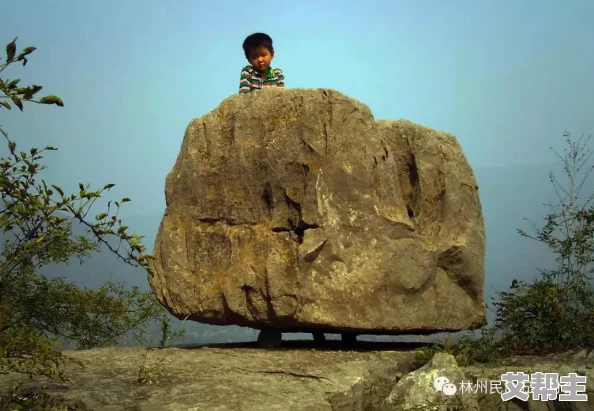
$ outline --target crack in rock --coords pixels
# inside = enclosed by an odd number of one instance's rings
[[[281,374],[299,378],[305,378],[314,379],[319,381],[321,380],[325,380],[329,381],[334,384],[336,383],[330,379],[326,377],[313,375],[314,374],[302,374],[289,371],[277,370],[268,370],[266,371],[256,371],[257,373],[270,374]]]

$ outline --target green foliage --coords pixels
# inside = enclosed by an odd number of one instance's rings
[[[531,285],[520,282],[515,283],[511,292],[500,292],[501,300],[497,304],[497,316],[496,325],[502,332],[502,340],[510,352],[516,354],[544,354],[565,351],[576,348],[591,348],[594,341],[594,319],[593,314],[594,300],[591,286],[571,288],[566,284],[559,284],[552,279],[536,279]]]
[[[159,344],[160,347],[165,347],[169,341],[183,337],[185,333],[185,329],[181,327],[178,331],[172,332],[171,329],[171,322],[168,316],[163,318],[160,323],[161,325],[161,336]],[[184,320],[184,323],[187,318],[187,316]]]
[[[0,89],[4,95],[0,97],[0,105],[11,111],[11,106],[9,102],[11,102],[23,112],[23,101],[41,104],[54,104],[58,106],[64,106],[63,102],[59,97],[52,95],[43,97],[39,100],[33,100],[34,96],[42,89],[42,86],[34,85],[26,87],[17,87],[21,79],[9,80],[4,80],[0,79]],[[16,43],[17,37],[11,42],[6,45],[6,56],[5,63],[0,64],[0,74],[8,66],[13,63],[22,61],[24,67],[28,61],[27,56],[37,49],[34,47],[25,47],[17,57],[16,52]],[[3,130],[0,127],[0,131],[7,137]]]
[[[42,375],[55,379],[66,381],[65,366],[74,362],[62,354],[60,340],[73,341],[79,349],[113,345],[122,337],[131,333],[138,342],[146,343],[144,327],[155,321],[162,321],[161,345],[184,332],[172,333],[167,314],[151,292],[142,292],[136,287],[127,290],[122,284],[109,281],[97,290],[81,288],[60,278],[49,279],[37,273],[40,268],[49,264],[60,264],[77,257],[82,262],[91,252],[106,248],[128,264],[148,269],[150,256],[146,255],[141,236],[129,234],[118,215],[121,207],[129,198],[107,203],[107,209],[89,218],[93,204],[115,185],[107,184],[97,190],[79,183],[79,193],[67,194],[57,185],[47,183],[38,175],[45,168],[39,161],[45,151],[54,151],[53,147],[18,152],[16,142],[9,139],[6,132],[0,129],[7,141],[9,154],[0,159],[0,231],[5,234],[0,255],[0,373],[17,372],[32,375]],[[41,86],[18,87],[19,80],[0,79],[0,106],[10,110],[10,103],[23,110],[23,101],[64,106],[62,99],[51,95],[34,101],[35,94],[41,90]],[[12,63],[22,61],[24,67],[35,47],[27,47],[17,55],[16,39],[6,46],[6,62],[0,66],[0,74]],[[32,395],[22,396],[16,388],[11,398],[2,398],[0,404],[12,404],[10,409],[43,409],[32,405],[33,398],[42,401],[42,396]],[[75,237],[72,232],[71,221],[79,222],[87,231],[87,235]]]
[[[564,155],[554,152],[563,163],[567,184],[561,184],[554,174],[549,175],[558,197],[558,204],[549,204],[551,212],[546,216],[544,227],[538,228],[532,223],[534,234],[530,235],[523,230],[518,230],[520,235],[546,244],[556,256],[556,269],[541,271],[542,277],[529,284],[514,279],[510,292],[500,292],[500,302],[496,303],[497,320],[496,325],[502,332],[502,339],[513,353],[543,354],[578,348],[594,348],[594,290],[592,279],[594,256],[594,208],[592,204],[594,193],[584,196],[583,188],[594,167],[588,163],[593,153],[587,147],[590,137],[572,141],[567,131],[564,135],[567,143]]]
[[[470,335],[465,335],[456,340],[447,338],[441,343],[434,344],[428,347],[424,347],[416,352],[415,367],[420,367],[425,364],[438,352],[445,352],[452,355],[460,366],[465,366],[477,363],[485,363],[494,361],[499,358],[504,354],[504,349],[500,345],[496,337],[496,329],[486,327],[481,330],[481,336],[477,338],[474,334]]]
[[[485,363],[494,361],[499,358],[500,358],[504,351],[503,347],[500,346],[496,337],[496,330],[491,328],[482,328],[480,337],[476,337],[473,335],[465,335],[458,339],[455,345],[456,347],[456,351],[455,356],[459,363],[463,365],[469,365],[475,363]]]

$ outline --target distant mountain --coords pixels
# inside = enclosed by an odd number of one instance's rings
[[[476,168],[475,174],[479,184],[479,193],[482,204],[487,237],[485,298],[488,303],[496,292],[508,289],[513,278],[529,280],[538,276],[538,268],[543,269],[550,268],[554,262],[553,256],[543,244],[522,237],[515,231],[519,228],[531,229],[525,218],[532,220],[538,227],[542,227],[548,209],[542,204],[550,201],[555,202],[555,193],[548,177],[551,170],[559,172],[559,165],[540,165]],[[145,271],[139,268],[134,268],[120,261],[107,250],[96,254],[82,265],[75,262],[68,265],[47,267],[43,272],[51,276],[61,275],[83,286],[97,287],[112,275],[114,279],[138,286],[144,290],[150,290]],[[219,327],[195,323],[189,324],[185,323],[188,338],[183,342],[192,343],[237,341],[255,338],[256,334],[251,330],[239,327]],[[144,242],[149,250],[153,250],[154,240],[163,215],[162,214],[149,216],[130,216],[124,219],[130,232],[146,236]],[[588,187],[590,192],[594,190],[593,180]]]

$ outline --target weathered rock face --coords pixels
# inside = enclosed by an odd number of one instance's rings
[[[71,384],[53,383],[42,377],[29,382],[23,375],[0,375],[0,396],[9,393],[16,382],[24,383],[26,388],[38,388],[43,384],[47,386],[46,392],[50,395],[78,405],[77,410],[100,411],[351,411],[378,410],[383,401],[399,378],[410,370],[415,352],[376,351],[360,352],[292,348],[273,351],[252,348],[233,348],[228,346],[220,348],[207,347],[194,349],[172,348],[148,352],[142,348],[108,348],[69,352],[65,354],[79,361],[85,366],[70,365],[67,370]]]
[[[258,349],[251,344],[211,347],[151,349],[117,347],[65,352],[66,356],[79,361],[84,367],[74,364],[67,366],[66,373],[72,384],[55,383],[43,378],[28,379],[26,375],[10,373],[0,376],[0,406],[3,396],[9,394],[16,383],[22,383],[25,389],[42,390],[54,398],[63,398],[67,403],[79,405],[68,409],[96,411],[407,411],[588,411],[594,409],[594,353],[581,352],[574,356],[564,355],[556,359],[544,357],[517,357],[512,364],[499,362],[460,368],[452,356],[440,352],[426,365],[415,371],[415,351],[395,351],[386,344],[371,344],[359,351],[341,350],[330,344],[320,349],[302,340],[273,351]],[[526,401],[517,400],[503,401],[500,393],[487,388],[474,393],[474,387],[492,381],[501,381],[501,375],[506,372],[525,373],[547,372],[558,373],[559,377],[575,373],[586,377],[585,390],[577,389],[578,393],[587,393],[587,401],[536,400],[531,397]],[[434,379],[444,376],[457,386],[457,394],[450,396],[436,390]]]
[[[178,159],[166,182],[167,209],[157,236],[149,281],[159,299],[175,316],[212,324],[234,324],[260,328],[277,328],[287,331],[345,331],[380,334],[472,329],[484,323],[483,289],[485,234],[476,180],[455,137],[404,121],[376,121],[367,107],[333,90],[268,89],[247,95],[235,95],[225,100],[218,108],[188,125]]]

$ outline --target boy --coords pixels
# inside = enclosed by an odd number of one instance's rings
[[[242,69],[240,80],[239,93],[244,94],[267,87],[284,87],[284,76],[281,69],[272,69],[270,65],[274,55],[273,43],[271,37],[263,33],[254,33],[246,38],[243,44],[244,53],[250,64]]]

